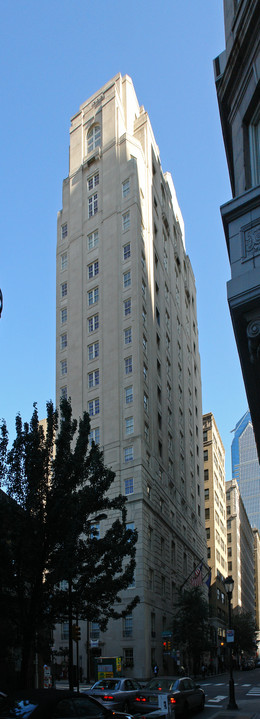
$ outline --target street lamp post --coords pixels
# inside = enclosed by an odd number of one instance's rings
[[[238,708],[235,699],[234,681],[233,676],[232,653],[232,646],[233,645],[229,644],[229,667],[230,671],[229,688],[229,702],[227,708],[229,710],[237,710]],[[228,603],[229,620],[228,625],[231,630],[231,602],[234,583],[232,576],[228,576],[224,581],[225,587],[227,593]]]

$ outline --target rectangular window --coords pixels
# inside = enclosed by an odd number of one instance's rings
[[[88,266],[88,279],[92,279],[94,277],[99,274],[99,262],[100,261],[96,260]]]
[[[98,341],[88,346],[88,359],[91,360],[95,358],[99,357],[99,343]]]
[[[97,314],[88,319],[88,330],[90,333],[98,329],[99,327],[99,315]]]
[[[254,115],[251,121],[249,128],[249,137],[250,153],[251,175],[252,186],[256,186],[260,181],[260,164],[259,160],[260,154],[260,110],[258,105],[257,110]]]
[[[147,381],[148,371],[147,367],[144,363],[143,366],[143,376],[145,381]]]
[[[133,478],[129,478],[125,480],[125,495],[128,495],[133,493],[134,491],[134,482]]]
[[[92,176],[92,177],[88,179],[88,190],[93,190],[95,187],[99,185],[99,173],[97,173]]]
[[[99,624],[96,622],[91,622],[90,637],[92,640],[96,640],[99,639],[100,635],[100,631]]]
[[[68,258],[67,253],[63,253],[61,256],[61,269],[62,271],[66,269],[68,265]]]
[[[99,288],[97,287],[88,292],[88,305],[90,306],[98,302],[99,298]]]
[[[95,215],[98,211],[98,195],[99,194],[95,193],[89,197],[88,202],[88,216],[89,218]]]
[[[133,401],[133,388],[134,387],[130,386],[126,388],[125,389],[125,400],[126,404],[132,403]]]
[[[132,461],[134,458],[133,450],[133,446],[130,446],[124,449],[124,460],[125,462]]]
[[[132,637],[133,629],[133,619],[132,614],[128,614],[130,615],[126,615],[123,621],[124,621],[124,625],[123,634],[124,637]]]
[[[129,194],[130,190],[130,181],[128,177],[122,184],[122,197],[125,198]]]
[[[61,284],[61,298],[65,298],[67,295],[67,282],[65,282]]]
[[[153,590],[154,584],[154,573],[152,569],[150,568],[149,567],[148,574],[148,585],[149,589]]]
[[[63,386],[60,391],[60,397],[62,398],[67,399],[67,386]]]
[[[65,324],[67,321],[67,308],[63,308],[61,311],[61,324]]]
[[[131,356],[125,359],[125,374],[129,374],[132,373],[132,356]]]
[[[95,230],[95,231],[88,235],[88,249],[90,250],[98,246],[99,237],[98,234],[98,230]]]
[[[96,370],[88,374],[88,387],[91,388],[92,388],[99,385],[99,369]]]
[[[91,430],[90,429],[89,436],[89,443],[95,442],[95,444],[100,444],[100,431],[99,427],[98,427]]]
[[[130,258],[131,254],[131,250],[130,243],[127,243],[123,248],[123,259],[126,260]]]
[[[130,210],[122,215],[122,226],[124,232],[130,228]]]
[[[130,328],[126,328],[128,329],[124,330],[124,343],[126,344],[130,344],[132,341],[132,329]]]
[[[61,227],[61,238],[62,240],[66,238],[68,234],[68,228],[67,223],[64,223]]]
[[[130,315],[131,313],[131,298],[128,298],[128,299],[124,301],[124,316]]]
[[[205,492],[205,500],[209,500],[209,489],[205,489],[204,494]]]
[[[100,407],[99,398],[97,398],[88,402],[88,411],[90,416],[94,416],[100,413]]]
[[[60,346],[61,350],[64,350],[67,346],[67,333],[65,333],[61,335],[60,340]]]
[[[63,622],[61,625],[61,640],[64,641],[68,641],[69,637],[69,622]]]
[[[123,659],[123,664],[125,668],[132,668],[134,665],[134,659],[133,652],[133,648],[124,648],[123,650],[124,654]]]
[[[61,368],[61,375],[63,376],[67,374],[67,360],[65,359],[66,360],[62,360],[60,364]]]
[[[133,417],[129,417],[125,419],[125,431],[126,435],[129,435],[133,433],[134,429],[134,421]]]
[[[205,519],[208,520],[210,519],[210,510],[211,509],[207,508],[205,510]]]
[[[148,397],[146,393],[144,393],[144,408],[147,413],[148,411]]]
[[[123,278],[123,284],[124,288],[131,286],[131,273],[132,272],[128,271],[124,273]]]

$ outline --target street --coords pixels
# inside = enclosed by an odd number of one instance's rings
[[[260,669],[259,668],[249,671],[234,672],[235,692],[235,698],[238,708],[248,711],[260,711]],[[229,696],[229,674],[227,673],[216,677],[207,677],[199,682],[205,693],[205,710],[196,715],[206,719],[212,719],[216,712],[226,710]]]

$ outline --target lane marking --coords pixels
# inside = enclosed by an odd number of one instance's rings
[[[217,703],[227,698],[227,695],[217,695],[216,697],[212,699],[208,699],[208,701],[213,703]]]

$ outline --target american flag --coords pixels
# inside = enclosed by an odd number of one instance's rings
[[[190,581],[191,585],[194,587],[200,586],[202,583],[202,568],[203,564],[201,561],[201,563],[194,571],[194,573]]]

